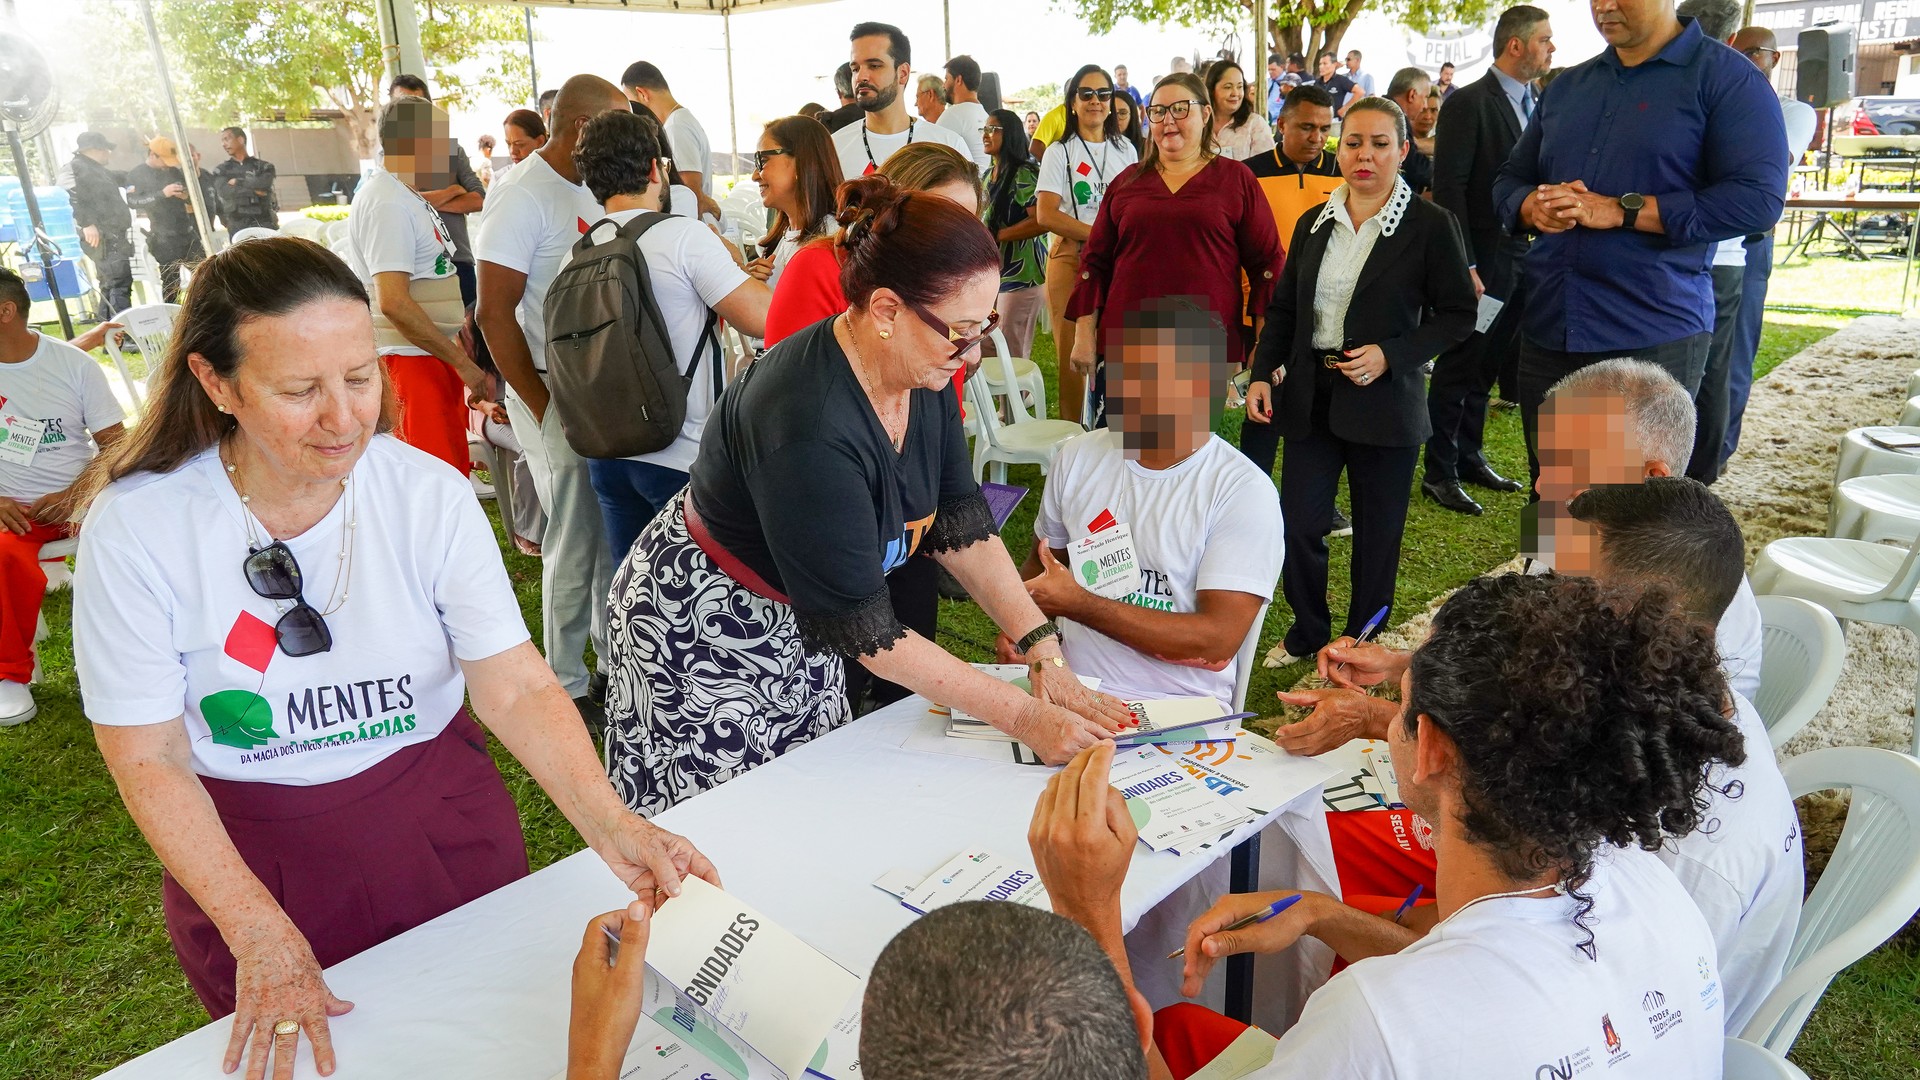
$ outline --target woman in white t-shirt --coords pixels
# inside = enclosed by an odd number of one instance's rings
[[[1236,160],[1245,160],[1276,149],[1273,134],[1263,114],[1257,113],[1252,99],[1247,93],[1247,81],[1243,70],[1236,64],[1221,62],[1210,66],[1206,78],[1206,88],[1212,110],[1215,146],[1220,156]]]
[[[1109,184],[1139,157],[1134,146],[1118,136],[1111,104],[1114,93],[1111,77],[1096,65],[1087,65],[1075,73],[1065,86],[1065,104],[1071,111],[1070,130],[1057,142],[1047,146],[1040,165],[1036,217],[1056,237],[1050,241],[1046,275],[1046,294],[1059,362],[1058,416],[1075,421],[1081,420],[1091,366],[1077,368],[1071,362],[1076,326],[1065,317],[1066,305],[1080,278],[1080,255]]]
[[[788,261],[805,243],[831,235],[839,228],[834,216],[835,193],[842,180],[839,163],[830,135],[817,120],[795,115],[767,123],[754,156],[753,180],[759,185],[763,206],[777,215],[770,229],[758,241],[762,256],[747,264],[748,273],[775,288]]]
[[[74,603],[75,654],[88,717],[131,815],[163,863],[166,925],[187,978],[213,1017],[235,1013],[229,1072],[251,1041],[253,1060],[290,1062],[303,1029],[323,1071],[333,1067],[327,1020],[352,1008],[329,991],[321,970],[528,873],[518,815],[464,699],[515,754],[612,870],[649,903],[687,874],[714,875],[694,846],[625,811],[602,773],[580,717],[529,639],[492,531],[463,479],[392,436],[392,394],[377,355],[365,288],[341,260],[308,240],[275,237],[233,246],[200,267],[141,425],[88,468],[81,491],[94,496],[82,533]]]

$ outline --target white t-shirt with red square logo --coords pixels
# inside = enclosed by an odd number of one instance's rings
[[[526,275],[525,289],[515,313],[537,371],[546,371],[544,301],[569,252],[590,226],[604,217],[603,209],[584,185],[571,183],[559,175],[537,152],[522,160],[489,190],[473,244],[476,261],[493,263]]]

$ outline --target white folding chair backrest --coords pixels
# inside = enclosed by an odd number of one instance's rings
[[[1840,676],[1845,661],[1846,639],[1838,620],[1824,608],[1808,600],[1784,595],[1757,595],[1756,599],[1762,616],[1763,652],[1760,687],[1754,705],[1766,724],[1772,746],[1778,748],[1809,722],[1826,703]]]
[[[997,412],[996,401],[982,372],[977,371],[973,377],[965,381],[964,388],[968,409],[968,424],[976,424],[980,437],[985,439],[989,446],[999,446],[999,433],[1003,425]]]
[[[323,241],[326,246],[337,253],[344,254],[349,234],[349,223],[343,219],[326,223],[322,235]]]
[[[1009,423],[1015,425],[1034,419],[1022,399],[1007,342],[997,327],[990,331],[989,337],[994,343],[996,356],[983,358],[982,365],[994,364],[1000,384],[1007,391],[1006,396],[1009,412]]]
[[[1897,933],[1920,909],[1920,759],[1884,749],[1850,746],[1826,748],[1788,759],[1781,769],[1794,798],[1825,789],[1850,788],[1851,801],[1843,831],[1824,873],[1804,905],[1783,978],[1761,1005],[1740,1036],[1783,1056],[1789,1052],[1805,1022],[1834,976]]]
[[[144,411],[145,385],[165,359],[180,306],[173,304],[147,304],[133,307],[114,315],[112,321],[120,323],[124,330],[106,334],[106,348],[132,400],[136,413]]]
[[[1259,666],[1259,640],[1271,600],[1261,604],[1254,620],[1235,658],[1236,672],[1236,684],[1233,700],[1233,712],[1246,711],[1246,701],[1252,675],[1255,668]]]
[[[1920,588],[1920,537],[1917,537],[1909,547],[1905,558],[1889,585],[1884,591],[1871,599],[1884,600],[1907,601],[1912,599],[1917,588]]]
[[[1725,1040],[1722,1080],[1807,1080],[1806,1074],[1783,1057],[1765,1048],[1738,1038],[1729,1037]]]

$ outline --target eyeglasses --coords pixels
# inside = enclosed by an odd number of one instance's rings
[[[982,130],[983,134],[991,133],[996,134],[1002,133],[1004,129],[1001,126],[990,124],[984,126]]]
[[[953,353],[947,358],[948,362],[962,359],[966,354],[979,346],[997,326],[1000,317],[997,310],[992,311],[977,335],[964,336],[926,308],[912,301],[905,301],[921,320],[956,346]]]
[[[1184,120],[1190,115],[1194,106],[1204,106],[1205,103],[1194,99],[1187,99],[1164,104],[1149,105],[1144,111],[1150,123],[1161,123],[1169,114],[1176,120]]]
[[[246,580],[257,596],[274,601],[293,601],[295,606],[280,617],[274,628],[277,646],[288,656],[297,658],[329,651],[332,644],[330,632],[321,614],[302,598],[302,572],[293,554],[282,541],[276,541],[266,547],[252,552],[243,563]]]
[[[1776,59],[1780,56],[1780,50],[1756,46],[1741,51],[1751,60],[1759,61],[1761,54],[1769,55]]]
[[[771,160],[779,156],[792,156],[792,150],[784,148],[776,148],[765,150],[757,150],[752,155],[756,172],[762,171]]]
[[[1107,88],[1079,87],[1076,92],[1078,100],[1085,102],[1097,100],[1103,102],[1109,102],[1114,95],[1114,90]]]

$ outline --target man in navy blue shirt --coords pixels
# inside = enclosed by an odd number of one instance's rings
[[[1538,111],[1495,182],[1494,199],[1500,219],[1511,231],[1537,234],[1524,262],[1530,295],[1523,315],[1519,389],[1533,477],[1539,477],[1534,448],[1539,408],[1548,388],[1568,373],[1601,359],[1627,357],[1655,363],[1696,393],[1705,366],[1714,316],[1710,259],[1715,241],[1772,230],[1783,209],[1787,153],[1780,107],[1771,85],[1752,63],[1674,13],[1673,0],[1592,0],[1594,23],[1610,46],[1597,57],[1566,70],[1534,106]]]

